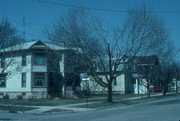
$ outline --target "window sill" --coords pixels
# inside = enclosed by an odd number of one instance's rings
[[[32,88],[47,88],[49,86],[32,86]]]

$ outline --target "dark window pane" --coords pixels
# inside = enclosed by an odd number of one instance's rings
[[[26,55],[23,55],[22,58],[22,66],[26,66]]]
[[[1,58],[0,63],[0,67],[3,68],[5,67],[5,59],[3,58]]]
[[[34,64],[37,65],[45,65],[46,64],[46,60],[47,60],[45,55],[43,54],[35,54],[34,57]]]
[[[134,84],[136,84],[136,80],[135,79],[131,79],[131,83]]]
[[[26,87],[26,73],[22,73],[22,87]]]
[[[36,73],[34,76],[34,86],[45,86],[45,74],[43,73]]]
[[[117,82],[116,77],[113,81],[113,85],[116,86],[117,86]]]
[[[6,75],[4,74],[0,74],[0,87],[6,87]]]

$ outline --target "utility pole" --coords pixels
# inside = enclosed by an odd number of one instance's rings
[[[178,90],[179,86],[177,82],[177,77],[176,80],[176,94],[178,94]],[[179,54],[178,57],[178,62],[180,65],[180,53],[177,54]],[[178,73],[179,69],[177,66],[176,74],[177,72],[177,76],[179,76],[179,71]],[[180,51],[180,49],[177,50]]]
[[[25,43],[25,17],[23,17],[23,40]]]

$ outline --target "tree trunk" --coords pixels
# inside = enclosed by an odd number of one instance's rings
[[[112,84],[110,80],[109,79],[108,86],[108,97],[107,101],[110,102],[112,102]]]
[[[168,65],[167,76],[164,80],[164,84],[163,95],[166,95],[168,87],[166,86],[168,86],[168,82],[170,79],[170,72],[169,67]]]
[[[150,97],[150,83],[148,77],[147,79],[147,95],[149,99]]]
[[[108,102],[112,102],[112,83],[113,79],[112,66],[112,57],[110,49],[110,45],[108,43],[108,49],[109,63],[109,77],[110,75],[108,82],[108,96],[107,100]]]
[[[176,81],[176,94],[178,94],[178,89],[177,78]]]
[[[145,67],[145,74],[147,82],[147,95],[149,99],[150,96],[150,81],[148,77],[147,69]]]
[[[164,87],[163,92],[164,97],[166,94],[166,89]]]
[[[163,95],[166,95],[167,89],[167,82],[168,81],[164,80],[164,85],[163,89],[164,87],[163,91]]]

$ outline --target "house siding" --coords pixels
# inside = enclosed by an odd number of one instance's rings
[[[5,59],[6,64],[12,61],[12,62],[7,68],[4,73],[7,73],[6,80],[6,87],[0,87],[0,93],[4,93],[2,94],[4,95],[8,94],[10,98],[15,98],[23,93],[28,93],[25,95],[30,95],[31,89],[31,55],[32,54],[28,53],[26,55],[26,66],[22,66],[22,56],[19,54],[14,57],[9,56],[6,58]],[[22,73],[26,73],[26,86],[24,87],[22,87]],[[1,69],[0,71],[2,71],[2,67]],[[13,62],[12,60],[13,58]]]
[[[107,90],[108,92],[107,88],[101,86],[94,80],[92,76],[90,76],[90,80],[88,81],[82,81],[81,84],[81,89],[82,91],[85,90],[89,91],[93,94],[107,94]],[[118,94],[124,94],[125,92],[125,75],[123,74],[119,76],[116,78],[117,83],[116,81],[116,85],[113,85],[112,83],[112,89],[113,93]],[[103,81],[106,81],[106,79],[104,75],[99,75],[99,78],[102,78]]]

